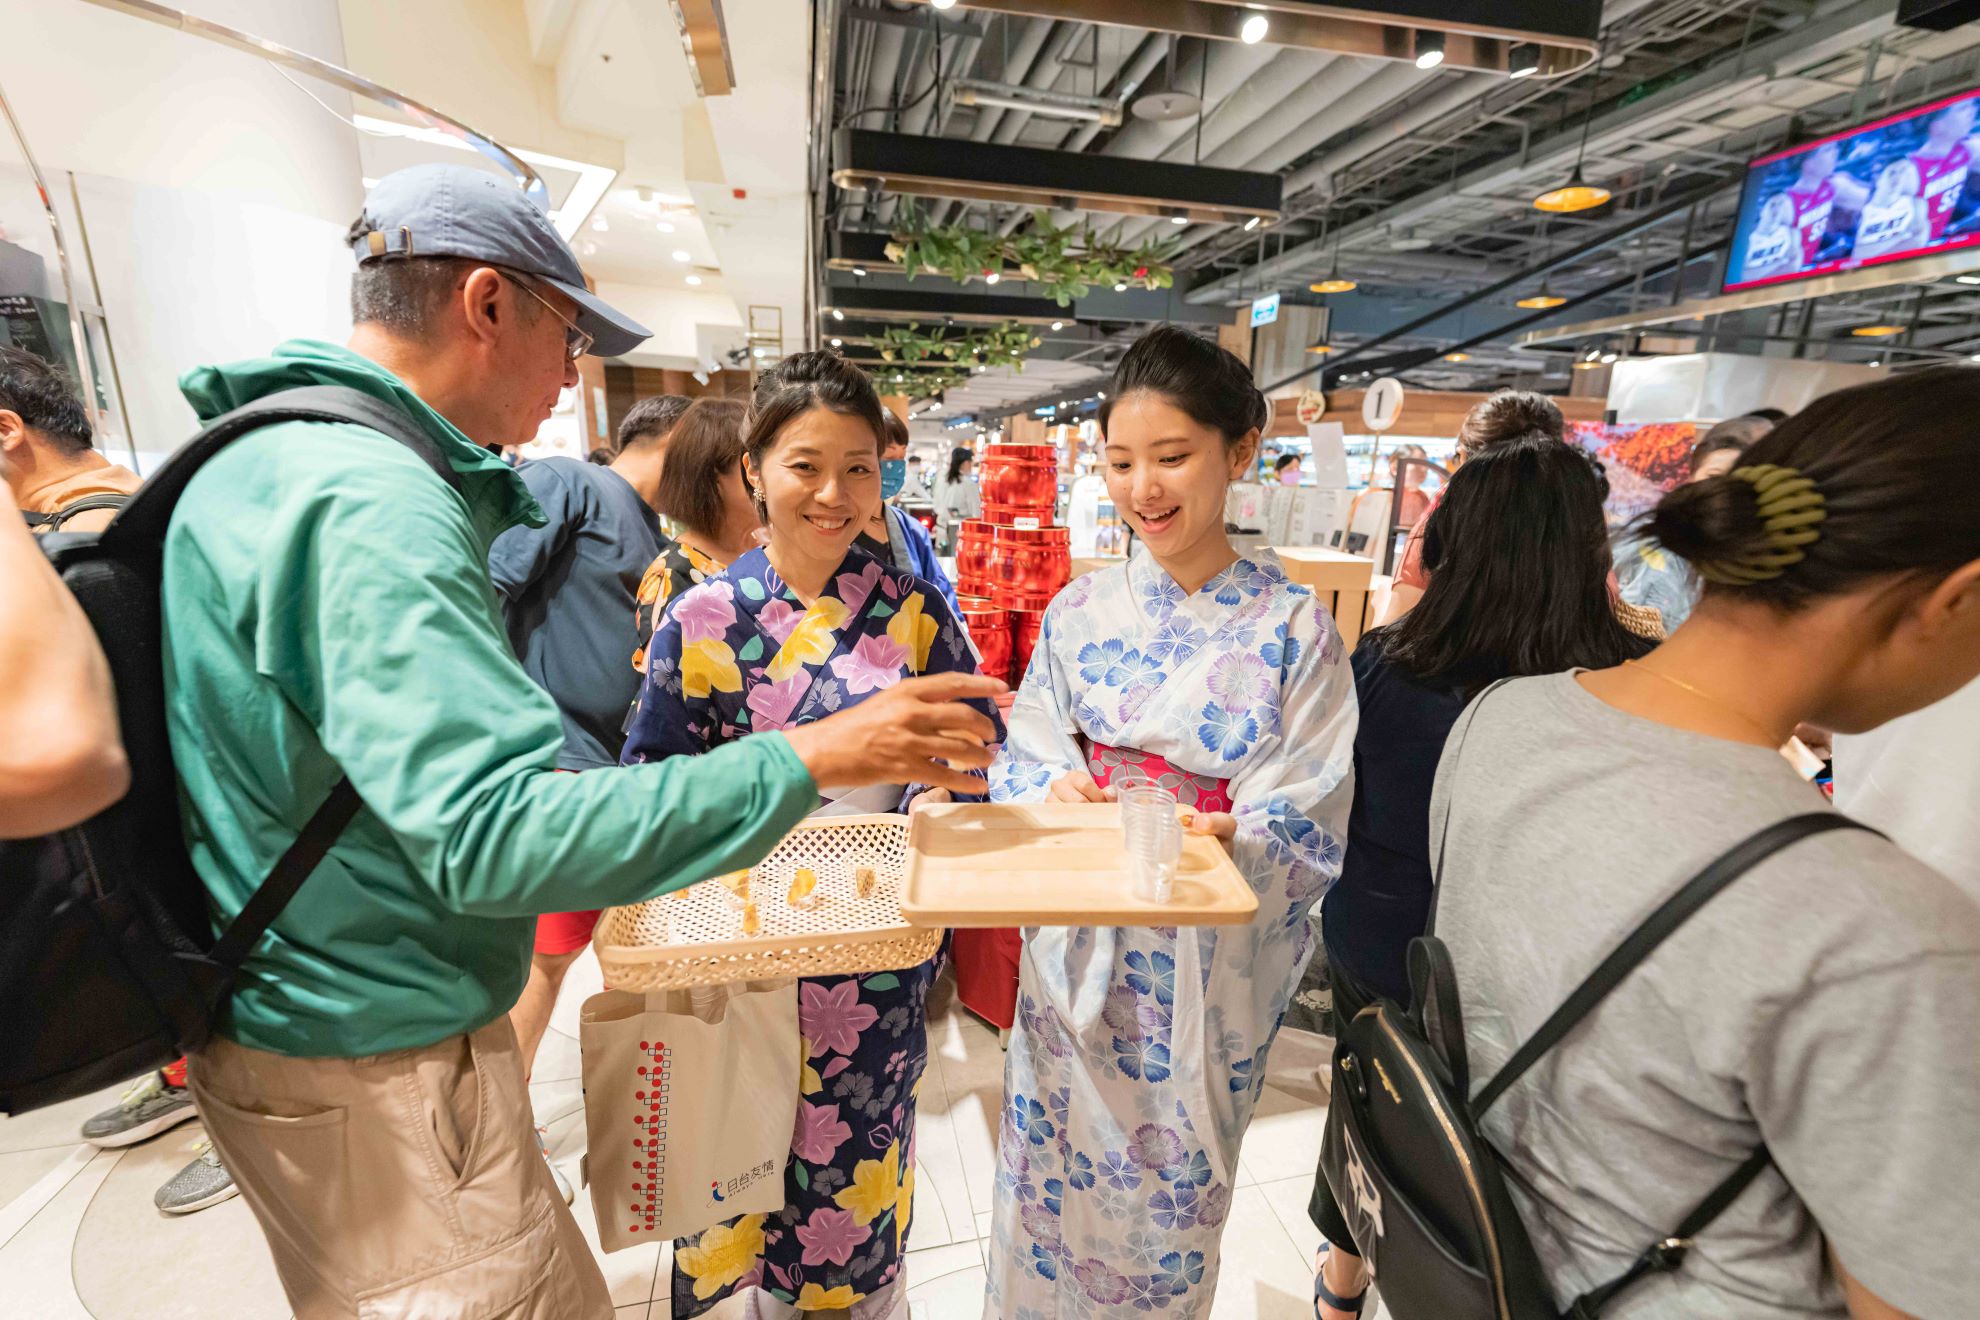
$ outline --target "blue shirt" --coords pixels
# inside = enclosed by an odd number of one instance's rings
[[[560,769],[580,770],[618,764],[627,711],[638,691],[640,676],[631,663],[638,640],[634,625],[637,592],[642,575],[659,553],[662,537],[657,516],[623,477],[606,467],[565,457],[525,462],[516,470],[547,515],[544,527],[515,527],[498,537],[489,555],[489,572],[500,596],[510,641],[527,674],[552,695],[562,718],[565,741],[556,763]]]

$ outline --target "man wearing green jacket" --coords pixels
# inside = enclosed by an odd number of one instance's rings
[[[519,478],[491,450],[531,439],[588,349],[620,355],[648,333],[589,293],[577,262],[542,212],[502,176],[462,166],[417,166],[379,182],[350,234],[357,257],[350,346],[291,340],[265,359],[188,372],[181,388],[204,420],[283,388],[316,383],[355,387],[401,410],[429,434],[459,477],[459,494],[401,444],[356,424],[285,423],[249,434],[209,461],[183,493],[166,538],[164,591],[168,711],[189,847],[224,927],[343,775],[365,806],[248,959],[222,1034],[191,1059],[190,1085],[210,1135],[265,1231],[296,1315],[610,1317],[604,1282],[537,1149],[526,1085],[506,1016],[525,979],[535,914],[629,903],[756,862],[817,803],[820,787],[885,782],[971,785],[963,770],[986,766],[990,723],[953,699],[997,690],[987,679],[912,682],[811,727],[747,739],[694,760],[557,775],[560,717],[509,650],[485,564],[495,535],[542,518]]]

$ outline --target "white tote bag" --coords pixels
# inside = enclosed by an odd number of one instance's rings
[[[795,980],[786,979],[642,994],[609,990],[586,1001],[580,1013],[580,1038],[588,1148],[585,1169],[603,1248],[607,1253],[654,1240],[688,1236],[742,1214],[775,1212],[784,1206],[784,1172],[796,1123],[801,1049]]]

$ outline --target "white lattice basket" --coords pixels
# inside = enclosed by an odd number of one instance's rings
[[[755,935],[744,935],[742,905],[720,880],[707,880],[663,897],[604,911],[593,936],[594,945],[607,988],[640,992],[762,979],[863,973],[912,967],[935,955],[943,931],[906,925],[900,914],[901,886],[907,863],[908,817],[884,814],[821,818],[802,823],[750,872],[750,892],[761,923]],[[818,880],[812,907],[792,906],[786,897],[798,869],[809,868]],[[857,896],[857,871],[871,866],[877,884],[867,898]]]

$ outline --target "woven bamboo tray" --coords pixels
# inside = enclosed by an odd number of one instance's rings
[[[761,921],[757,935],[742,935],[742,908],[720,880],[708,880],[663,897],[604,911],[593,936],[594,945],[607,988],[640,992],[784,977],[859,974],[912,967],[936,954],[943,931],[909,926],[900,917],[901,883],[907,860],[908,818],[900,815],[826,817],[802,823],[750,872],[750,891]],[[797,869],[811,868],[818,881],[812,908],[790,906],[785,899]],[[856,894],[856,868],[873,866],[877,885],[863,900]]]
[[[1178,926],[1246,924],[1257,914],[1257,896],[1217,839],[1185,833],[1171,903],[1157,904],[1137,898],[1132,889],[1119,804],[949,804],[925,808],[913,816],[901,915],[917,926],[969,928],[1025,926]]]

